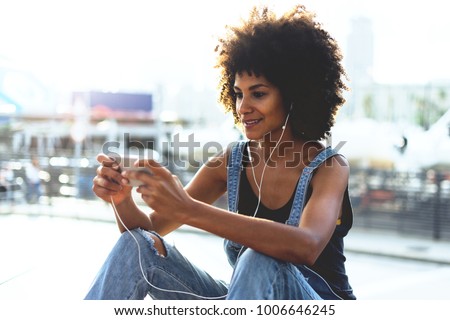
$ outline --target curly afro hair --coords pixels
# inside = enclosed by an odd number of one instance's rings
[[[233,113],[236,124],[240,123],[236,108],[236,97],[233,89],[236,75],[245,72],[258,76],[262,75],[280,90],[287,112],[292,104],[291,117],[294,136],[315,140],[319,140],[326,137],[334,123],[336,114],[339,108],[345,101],[342,94],[347,88],[343,81],[346,75],[341,63],[342,55],[336,41],[322,27],[315,19],[315,15],[300,4],[279,18],[266,7],[252,9],[249,19],[245,21],[239,26],[227,26],[227,34],[219,39],[219,43],[215,50],[218,55],[216,67],[220,69],[220,77],[219,88],[220,92],[219,101],[225,108]]]

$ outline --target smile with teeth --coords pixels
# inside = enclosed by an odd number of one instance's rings
[[[252,120],[249,120],[243,121],[243,123],[245,127],[249,127],[253,126],[257,124],[262,120],[260,119],[256,119]]]

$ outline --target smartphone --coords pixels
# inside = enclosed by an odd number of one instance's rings
[[[134,164],[137,159],[138,161],[138,156],[121,156],[116,154],[113,156],[109,156],[113,159],[119,164],[120,172],[125,171],[140,171],[145,172],[150,175],[152,175],[152,174],[151,170],[146,167],[135,167]],[[137,187],[143,184],[141,181],[136,179],[130,179],[129,183],[128,185]]]
[[[154,175],[153,174],[147,167],[128,167],[121,170],[132,171],[139,171],[144,172],[150,175]],[[142,185],[142,181],[135,179],[129,179],[129,183],[128,185],[137,187],[141,185]]]

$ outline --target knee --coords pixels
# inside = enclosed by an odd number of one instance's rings
[[[160,237],[150,233],[148,233],[148,234],[152,240],[154,249],[155,249],[157,254],[161,256],[166,257],[167,255],[166,249]]]
[[[121,236],[119,242],[123,243],[126,246],[130,245],[131,246],[138,244],[141,248],[150,247],[155,254],[165,257],[167,254],[167,252],[164,244],[160,237],[153,233],[148,232],[144,230],[137,228],[139,229],[134,229],[129,231],[125,231]]]
[[[235,299],[256,299],[260,300],[269,299],[273,299],[274,294],[278,292],[273,284],[281,285],[278,279],[280,275],[280,271],[283,270],[283,263],[273,258],[260,253],[251,249],[247,249],[241,256],[237,263],[230,283],[229,290],[228,299],[234,300]]]
[[[282,262],[275,259],[269,256],[263,254],[251,249],[247,249],[240,257],[235,268],[238,274],[248,276],[254,275],[255,273],[260,274],[264,274],[268,272],[271,272],[275,269],[279,269]]]
[[[266,268],[267,264],[272,264],[277,262],[278,261],[271,257],[251,249],[247,249],[240,257],[239,260],[239,264],[241,264],[241,266],[250,266],[253,268],[262,268],[262,269]]]

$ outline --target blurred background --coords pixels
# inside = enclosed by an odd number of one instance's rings
[[[151,154],[165,164],[186,183],[207,158],[241,136],[217,102],[217,74],[214,65],[216,39],[224,33],[224,25],[238,22],[254,4],[267,4],[280,13],[291,7],[298,1],[197,1],[108,1],[0,0],[0,215],[4,224],[14,215],[48,216],[56,215],[80,219],[113,222],[115,217],[84,214],[74,208],[81,203],[98,203],[90,188],[97,164],[94,157],[100,152]],[[317,12],[317,18],[338,42],[342,50],[350,88],[328,143],[338,148],[351,162],[350,190],[355,212],[355,229],[401,237],[409,236],[441,244],[450,242],[450,65],[447,60],[450,55],[448,3],[439,0],[411,1],[304,0],[305,8]],[[56,205],[66,204],[67,212],[57,212]],[[12,271],[4,273],[3,280],[15,275]],[[216,205],[224,206],[223,198]]]

